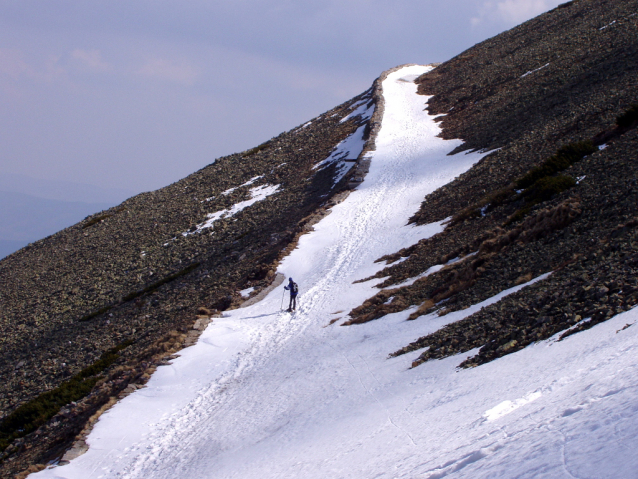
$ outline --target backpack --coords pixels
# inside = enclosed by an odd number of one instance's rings
[[[297,295],[298,293],[298,287],[297,283],[294,282],[292,283],[291,292],[293,295]]]

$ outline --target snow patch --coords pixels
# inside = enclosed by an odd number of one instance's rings
[[[521,76],[520,78],[523,78],[529,75],[539,71],[545,68],[551,64],[549,63],[546,64],[534,70],[529,71],[522,75]]]
[[[252,184],[263,177],[263,175],[252,178],[243,184],[237,187],[231,188],[221,193],[222,194],[226,196],[230,195],[233,192],[238,189],[242,187],[251,185]]]
[[[454,258],[443,264],[434,265],[424,272],[414,277],[408,279],[396,285],[392,286],[393,288],[411,286],[418,280],[428,276],[443,269],[444,267],[455,263],[469,258],[477,254],[479,252],[474,252],[462,257],[458,257]],[[441,225],[447,221],[447,220],[442,220],[439,224]],[[441,227],[441,232],[443,229]]]
[[[254,188],[250,190],[251,198],[236,204],[231,208],[218,211],[207,215],[207,220],[197,225],[195,230],[182,233],[183,236],[187,236],[193,234],[198,233],[205,229],[212,228],[215,222],[223,218],[234,216],[246,208],[258,202],[263,200],[277,192],[280,185],[269,185],[265,184]],[[252,183],[248,182],[241,186],[244,186]],[[253,181],[261,177],[256,177]]]
[[[360,121],[367,120],[371,118],[374,112],[375,108],[375,104],[370,101],[366,101],[362,100],[362,104],[355,110],[340,120],[340,123],[343,123],[352,118],[356,117],[360,117]]]
[[[493,421],[498,419],[529,403],[534,401],[542,396],[542,394],[539,390],[526,395],[522,398],[517,399],[513,401],[506,400],[485,412],[484,417],[489,421]]]
[[[240,294],[243,298],[248,298],[250,295],[255,289],[254,287],[249,287],[249,288],[242,290],[239,292]]]
[[[361,125],[356,131],[341,142],[335,147],[333,151],[328,157],[314,165],[312,169],[320,169],[327,166],[335,161],[347,159],[357,159],[362,150],[365,145],[364,134],[366,125]]]

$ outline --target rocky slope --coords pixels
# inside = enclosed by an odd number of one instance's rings
[[[27,247],[1,261],[0,270],[3,336],[0,340],[0,412],[5,417],[0,429],[3,453],[2,476],[19,471],[30,463],[45,463],[63,452],[93,413],[132,384],[142,385],[152,370],[197,333],[189,331],[222,310],[237,306],[244,299],[238,292],[252,287],[254,296],[274,280],[274,270],[279,259],[296,244],[296,240],[348,192],[348,182],[358,175],[347,150],[331,157],[335,146],[354,133],[363,134],[378,95],[373,88],[311,121],[253,149],[216,160],[213,164],[163,189],[141,194]],[[44,419],[72,399],[73,404],[45,424]],[[251,205],[240,212],[236,205]],[[315,166],[330,156],[331,161]]]
[[[475,366],[566,330],[582,330],[638,303],[636,272],[637,205],[636,188],[638,161],[636,150],[638,119],[638,70],[637,1],[599,2],[583,0],[564,4],[550,12],[476,46],[418,79],[420,93],[434,96],[428,101],[429,113],[440,116],[444,136],[467,140],[451,159],[468,149],[495,150],[468,172],[426,198],[411,221],[420,224],[452,217],[445,232],[381,260],[405,260],[376,274],[387,278],[379,287],[387,288],[351,312],[351,323],[366,322],[417,304],[411,320],[435,311],[440,315],[464,308],[543,273],[553,272],[550,278],[394,353],[426,349],[415,364],[481,347],[479,353],[461,366]],[[463,258],[409,286],[396,288],[401,282],[457,258]]]
[[[582,0],[571,2],[478,45],[418,79],[429,113],[441,115],[444,137],[465,139],[463,150],[495,150],[464,175],[428,196],[412,221],[422,224],[452,218],[444,232],[381,260],[389,262],[379,294],[351,312],[347,324],[354,325],[418,305],[411,319],[418,321],[432,311],[444,314],[476,303],[504,289],[551,270],[551,277],[391,354],[424,349],[416,364],[480,347],[480,352],[462,366],[475,366],[557,333],[576,332],[634,305],[638,299],[638,244],[636,183],[638,123],[632,113],[615,122],[638,101],[637,0],[605,1]],[[251,150],[226,157],[166,188],[138,196],[34,244],[0,261],[2,317],[0,407],[2,413],[3,477],[59,457],[99,408],[145,382],[149,373],[194,336],[216,312],[236,306],[243,300],[238,291],[253,287],[256,294],[274,279],[274,266],[304,232],[364,176],[365,163],[341,177],[349,163],[335,160],[313,170],[341,141],[365,127],[365,136],[378,129],[381,104],[370,121],[364,113],[380,97],[374,88],[322,115]],[[210,215],[251,200],[253,194],[274,193],[242,211],[216,220],[211,228],[204,227]],[[50,420],[47,411],[20,409],[63,387],[60,402],[46,403],[56,411]],[[448,262],[444,268],[403,288],[400,283]],[[28,419],[33,432],[20,425],[15,412]],[[525,176],[534,166],[545,165],[540,175]],[[67,390],[84,391],[65,403]]]

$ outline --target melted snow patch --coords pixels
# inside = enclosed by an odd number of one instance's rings
[[[240,295],[244,298],[248,298],[255,288],[253,287],[252,287],[239,291]]]
[[[549,63],[546,64],[534,70],[529,71],[522,75],[521,76],[520,78],[523,78],[531,74],[541,70],[545,68],[551,64]]]
[[[339,182],[354,165],[354,162],[345,162],[344,159],[356,159],[360,154],[365,144],[364,135],[366,125],[362,125],[352,134],[336,146],[330,156],[314,165],[312,169],[321,169],[326,167],[335,162],[341,161],[341,165],[338,165],[334,182],[335,184]]]
[[[263,175],[261,175],[253,178],[243,184],[236,187],[231,188],[221,193],[226,196],[228,196],[229,195],[236,190],[242,187],[251,185],[252,184],[263,177]]]
[[[362,125],[352,134],[338,144],[330,155],[330,156],[314,165],[312,169],[319,169],[326,166],[335,161],[347,159],[357,159],[365,144],[364,135],[365,125]]]
[[[230,217],[235,215],[244,209],[260,201],[277,192],[280,185],[261,185],[250,190],[251,198],[236,204],[231,208],[218,211],[207,215],[207,220],[197,225],[195,230],[182,233],[183,236],[187,236],[201,231],[208,228],[212,228],[215,221],[223,218]],[[254,181],[261,177],[257,177],[250,181]],[[249,182],[241,186],[244,186],[251,183]]]
[[[375,107],[374,103],[368,101],[368,103],[364,103],[356,108],[353,112],[349,114],[340,120],[340,123],[343,123],[351,118],[359,116],[363,120],[368,120],[372,115],[374,113]],[[365,100],[361,102],[367,102],[367,100]]]

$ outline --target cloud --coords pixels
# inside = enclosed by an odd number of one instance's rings
[[[109,64],[102,60],[100,51],[94,49],[89,51],[80,49],[74,49],[71,55],[73,59],[78,60],[91,69],[97,71],[107,71],[111,69],[111,67]]]
[[[35,62],[35,66],[24,58],[23,52],[19,50],[0,48],[0,92],[3,96],[3,99],[22,100],[30,96],[27,92],[29,89],[29,84],[39,83],[40,84],[53,82],[65,78],[66,74],[65,70],[58,64],[59,57],[54,56],[50,56],[43,62]]]
[[[494,2],[490,1],[484,2],[480,10],[479,16],[471,18],[471,24],[474,26],[484,23],[502,23],[511,26],[516,25],[547,11],[563,2],[565,0],[503,0],[505,1]]]
[[[185,63],[178,64],[162,59],[158,58],[150,60],[137,71],[138,74],[149,77],[158,78],[164,80],[189,86],[195,83],[199,75],[195,68]]]

